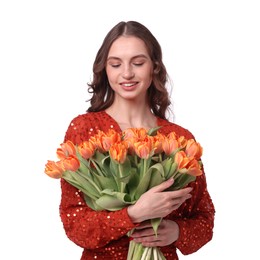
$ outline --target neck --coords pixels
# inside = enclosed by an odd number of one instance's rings
[[[122,130],[133,127],[138,128],[142,127],[145,128],[149,129],[153,127],[157,126],[157,120],[156,118],[151,111],[150,107],[145,103],[139,104],[134,103],[130,102],[126,102],[122,103],[114,102],[106,111],[118,124]]]

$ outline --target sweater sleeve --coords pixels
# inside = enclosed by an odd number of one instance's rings
[[[112,240],[116,240],[123,236],[135,226],[131,221],[127,213],[126,208],[114,212],[104,211],[94,211],[87,206],[82,196],[82,193],[64,180],[61,180],[62,197],[60,207],[60,214],[63,225],[68,238],[78,245],[84,248],[93,249],[101,247],[107,244]]]
[[[195,181],[188,185],[193,188],[191,193],[192,197],[184,203],[182,204],[180,208],[170,214],[169,218],[177,223],[179,227],[179,238],[173,245],[181,251],[185,255],[193,253],[200,249],[204,245],[212,239],[213,233],[215,210],[214,206],[207,188],[206,176],[203,167],[203,174],[197,177]],[[174,130],[179,136],[184,136],[188,139],[192,138],[195,139],[194,135],[188,130],[178,125],[163,121],[164,125],[162,131],[166,134]]]
[[[196,181],[190,184],[189,186],[193,187],[192,194],[192,198],[182,205],[182,207],[177,211],[179,212],[177,216],[174,220],[179,226],[180,231],[178,240],[173,244],[185,255],[190,254],[195,252],[212,239],[213,233],[214,221],[215,209],[207,189],[205,173],[204,172],[202,176],[197,177]]]
[[[91,249],[99,248],[114,240],[116,240],[123,236],[135,226],[130,219],[127,213],[127,208],[113,212],[102,210],[104,211],[95,211],[88,207],[84,200],[83,193],[67,182],[63,179],[61,179],[61,192],[60,215],[66,234],[70,240],[81,247]],[[76,144],[88,139],[92,133],[94,135],[99,128],[99,120],[97,120],[90,115],[84,115],[74,118],[71,122],[65,136],[64,141],[69,140]],[[106,122],[102,122],[102,128],[106,127]]]

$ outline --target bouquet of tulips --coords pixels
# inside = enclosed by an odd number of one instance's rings
[[[55,161],[48,160],[45,166],[45,173],[49,176],[57,179],[62,178],[83,192],[86,203],[89,207],[96,211],[101,210],[116,211],[136,202],[140,196],[151,188],[173,177],[175,181],[170,189],[175,190],[182,188],[192,181],[198,176],[202,174],[201,164],[202,148],[199,143],[192,139],[187,139],[182,136],[178,137],[174,131],[165,136],[159,132],[159,127],[153,128],[148,131],[143,128],[131,128],[127,129],[120,134],[112,129],[106,132],[100,131],[89,139],[78,145],[73,144],[70,140],[61,144],[56,153],[59,160]],[[159,248],[146,247],[136,243],[132,240],[129,247],[127,259],[143,260],[154,259],[164,260],[165,258]],[[158,218],[150,220],[156,235],[161,219]]]

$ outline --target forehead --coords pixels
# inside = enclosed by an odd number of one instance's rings
[[[148,57],[149,57],[148,51],[144,41],[139,38],[132,36],[120,36],[119,38],[115,40],[111,46],[108,55],[108,59],[110,56],[117,57],[144,55]]]

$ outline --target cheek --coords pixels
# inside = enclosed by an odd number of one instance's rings
[[[110,69],[109,67],[107,68],[106,69],[106,73],[109,81],[116,81],[120,73],[121,72],[117,69],[118,70],[114,69]]]
[[[153,71],[152,70],[148,70],[143,74],[145,79],[148,84],[149,82],[149,86],[152,82],[153,78]]]

